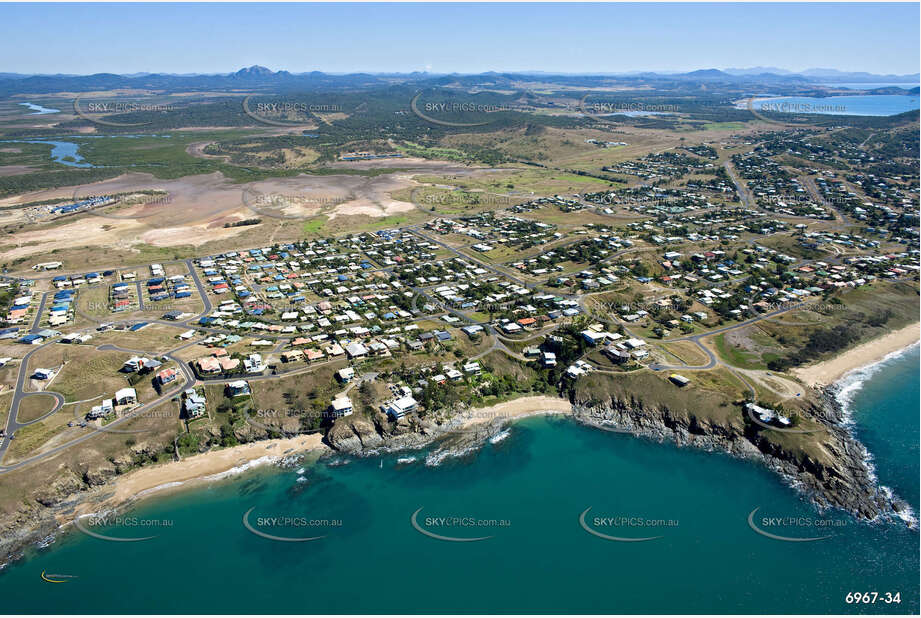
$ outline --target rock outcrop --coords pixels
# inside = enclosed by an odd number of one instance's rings
[[[756,425],[717,424],[705,419],[674,414],[666,407],[645,405],[635,400],[627,402],[612,397],[600,401],[574,401],[575,419],[585,424],[609,430],[613,429],[652,439],[728,453],[738,457],[759,460],[786,479],[793,486],[803,492],[821,508],[834,507],[844,509],[863,519],[887,518],[904,510],[907,506],[880,488],[869,463],[867,451],[841,423],[843,416],[834,398],[826,395],[825,405],[812,411],[827,433],[821,440],[822,457],[813,457],[800,450],[786,447],[767,436],[764,429]]]

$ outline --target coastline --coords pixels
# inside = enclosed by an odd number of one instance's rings
[[[296,436],[291,438],[258,441],[191,456],[181,460],[157,465],[142,467],[116,478],[111,485],[102,486],[107,492],[103,498],[84,502],[75,511],[74,516],[86,514],[91,510],[95,512],[121,508],[135,500],[190,484],[218,480],[261,464],[274,462],[286,456],[311,451],[325,452],[330,450],[323,442],[323,435],[317,433]]]
[[[177,488],[220,479],[265,463],[271,463],[286,456],[311,451],[321,455],[333,452],[323,441],[323,434],[315,433],[290,438],[259,441],[191,456],[182,460],[138,468],[113,480],[112,484],[102,487],[106,492],[103,498],[83,502],[75,511],[75,516],[88,512],[122,508],[140,499]],[[509,400],[492,406],[472,409],[460,415],[460,422],[452,429],[464,431],[497,422],[506,422],[540,414],[572,414],[572,404],[566,399],[548,396],[533,396]]]
[[[481,408],[473,408],[463,415],[461,427],[466,429],[480,424],[493,422],[497,420],[510,421],[542,414],[573,414],[573,404],[568,400],[560,397],[550,396],[529,396],[509,400],[495,405]]]
[[[808,386],[819,389],[833,384],[850,372],[880,361],[888,355],[918,343],[921,338],[920,324],[916,322],[859,345],[833,358],[803,367],[792,369],[791,373]]]

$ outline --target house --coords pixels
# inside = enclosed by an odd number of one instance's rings
[[[292,350],[281,353],[281,360],[286,363],[290,362],[294,362],[298,361],[303,360],[304,356],[303,352],[300,350]]]
[[[668,379],[680,387],[683,387],[690,383],[690,380],[687,378],[678,374],[671,374]]]
[[[362,343],[354,342],[348,345],[347,345],[345,349],[350,359],[351,358],[358,358],[363,357],[368,355],[369,350]]]
[[[137,372],[144,368],[150,361],[150,359],[135,356],[127,360],[123,365],[121,371],[127,373],[132,373]]]
[[[243,360],[245,372],[253,374],[258,373],[262,373],[266,368],[261,355],[257,353],[253,353]]]
[[[321,351],[314,348],[310,348],[303,351],[308,362],[312,362],[312,361],[321,359],[326,355]]]
[[[762,422],[767,423],[778,424],[782,426],[787,426],[791,425],[790,419],[777,413],[773,410],[759,406],[750,402],[745,404],[745,410],[751,414],[756,414]]]
[[[470,374],[479,375],[481,371],[480,365],[478,361],[471,361],[463,365],[464,372]]]
[[[186,413],[189,418],[196,418],[205,414],[206,408],[206,398],[194,389],[189,389],[184,392],[184,397],[183,406]]]
[[[588,329],[581,332],[583,339],[592,346],[596,346],[605,342],[605,340],[610,336],[607,332],[602,332],[590,329]]]
[[[200,372],[208,374],[213,373],[219,373],[221,370],[221,365],[218,359],[213,357],[207,357],[196,360],[196,363]]]
[[[137,393],[135,389],[130,387],[127,387],[116,391],[114,399],[117,405],[132,405],[137,403]]]
[[[336,373],[337,377],[341,382],[346,383],[350,381],[354,378],[355,374],[354,368],[349,367],[341,369]]]
[[[631,357],[629,353],[612,346],[610,346],[604,350],[604,354],[614,363],[621,364],[629,361]]]
[[[92,335],[88,334],[73,333],[64,336],[61,340],[62,343],[68,343],[73,344],[80,343],[84,343],[92,338]]]
[[[556,366],[557,362],[555,353],[551,352],[543,352],[541,362],[544,367],[552,367]]]
[[[160,371],[157,375],[156,378],[160,385],[165,385],[172,382],[176,380],[178,376],[178,372],[174,369],[171,368]]]
[[[0,329],[0,339],[14,339],[18,334],[18,328],[13,327],[6,328]]]
[[[476,324],[478,325],[471,325],[462,327],[461,330],[466,334],[471,337],[474,335],[483,331],[483,326]]]
[[[31,377],[32,379],[41,380],[50,380],[56,375],[56,371],[54,369],[50,369],[38,368],[33,373]]]
[[[250,389],[248,383],[244,380],[238,380],[236,381],[228,382],[225,387],[225,391],[229,397],[234,397],[248,395],[250,394]]]
[[[352,414],[353,410],[352,404],[350,399],[346,394],[341,394],[332,400],[331,407],[332,414],[334,418],[338,418]]]
[[[227,357],[218,358],[218,361],[222,372],[229,372],[234,370],[238,368],[240,364],[240,360],[239,359]]]
[[[389,416],[398,419],[413,411],[417,408],[418,402],[410,395],[406,395],[395,400],[388,402],[382,406],[382,411]]]
[[[94,420],[99,418],[103,418],[114,412],[114,401],[111,399],[104,399],[100,404],[92,407],[85,417],[88,420]]]

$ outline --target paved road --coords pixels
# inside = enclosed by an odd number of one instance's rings
[[[0,441],[0,462],[2,462],[7,450],[16,431],[22,427],[31,423],[22,423],[17,420],[19,409],[23,398],[40,394],[48,394],[56,399],[55,411],[59,410],[64,404],[64,398],[58,393],[52,391],[30,392],[25,392],[25,382],[28,378],[28,367],[32,356],[48,344],[36,346],[25,354],[20,362],[16,385],[13,392],[5,429],[5,435]]]
[[[123,433],[115,428],[156,407],[195,384],[195,378],[188,366],[177,359],[164,355],[176,362],[185,379],[184,384],[180,387],[165,393],[151,402],[142,405],[123,416],[102,427],[94,427],[85,434],[47,451],[22,460],[13,464],[0,466],[0,474],[17,469],[34,462],[53,456],[62,451],[87,440],[101,433]],[[8,438],[4,438],[3,452],[0,456],[0,462],[8,444]],[[129,431],[125,433],[138,433]]]
[[[38,308],[37,312],[33,320],[33,322],[30,328],[30,332],[35,333],[41,330],[40,325],[41,319],[44,312],[45,307],[46,303],[48,297],[51,292],[43,292]]]
[[[137,281],[135,284],[138,302],[139,311],[144,311],[145,307],[143,297],[143,290],[141,282]]]
[[[188,259],[184,261],[188,268],[190,275],[198,290],[204,306],[204,310],[200,313],[198,317],[204,316],[212,312],[213,306],[210,300],[206,289],[197,274],[193,259]]]

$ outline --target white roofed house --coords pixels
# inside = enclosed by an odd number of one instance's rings
[[[358,342],[354,342],[348,345],[347,345],[345,349],[350,359],[351,358],[357,358],[367,356],[369,351],[365,346]]]
[[[114,399],[117,405],[133,405],[138,402],[136,389],[130,387],[126,387],[116,391]]]
[[[261,355],[257,353],[250,354],[243,362],[246,373],[262,373],[266,368]]]
[[[348,395],[343,393],[339,395],[334,399],[332,400],[331,405],[332,415],[336,418],[351,415],[353,411],[352,403]]]
[[[410,395],[406,395],[395,400],[388,402],[382,406],[382,411],[386,413],[387,415],[398,419],[415,410],[418,404],[416,400]]]
[[[225,390],[230,397],[244,396],[250,394],[250,388],[248,384],[245,380],[236,380],[226,384]]]
[[[86,419],[91,420],[102,418],[106,417],[114,411],[114,400],[110,399],[104,399],[100,404],[92,407],[90,411],[86,415]]]

